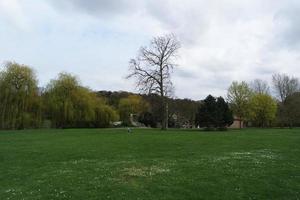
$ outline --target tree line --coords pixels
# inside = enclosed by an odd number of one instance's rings
[[[234,114],[240,119],[250,126],[268,127],[272,126],[283,127],[292,127],[300,125],[300,88],[299,79],[285,74],[274,74],[272,77],[272,87],[269,86],[267,82],[259,79],[257,79],[250,83],[244,81],[240,82],[233,82],[229,88],[227,96],[228,102]]]
[[[50,80],[48,84],[43,88],[39,87],[37,77],[34,71],[31,67],[13,62],[5,63],[0,72],[0,129],[19,129],[42,128],[101,128],[114,126],[112,122],[120,121],[122,126],[132,126],[131,114],[135,115],[133,120],[149,127],[162,127],[161,121],[164,119],[161,113],[161,98],[155,94],[137,94],[126,92],[118,92],[102,91],[96,92],[82,85],[77,77],[68,73],[61,73],[54,79]],[[167,122],[170,127],[192,127],[194,123],[194,115],[198,106],[198,102],[187,99],[166,98],[169,112]]]
[[[0,74],[0,129],[15,129],[34,128],[47,127],[60,128],[83,127],[108,127],[111,121],[118,120],[118,113],[102,99],[89,89],[80,85],[78,78],[68,73],[60,73],[57,78],[50,81],[45,88],[39,88],[37,78],[33,69],[25,65],[21,65],[13,62],[7,62]]]
[[[258,79],[249,84],[245,82],[233,82],[229,88],[226,98],[227,102],[223,102],[221,97],[216,99],[209,95],[201,104],[195,116],[194,125],[203,126],[209,128],[213,127],[222,129],[231,125],[234,117],[239,120],[241,128],[243,122],[248,125],[264,127],[278,125],[291,127],[299,124],[299,106],[296,105],[299,101],[299,79],[292,77],[285,74],[273,74],[273,87],[277,99],[271,95],[270,88],[267,82]],[[157,94],[160,98],[161,111],[160,113],[162,117],[161,122],[163,130],[167,128],[169,119],[168,98],[172,96],[173,88],[171,78],[172,69],[177,66],[176,59],[181,44],[175,35],[171,34],[153,38],[148,46],[142,46],[138,52],[136,58],[130,61],[130,73],[128,77],[136,79],[136,85],[140,90],[149,94]],[[230,116],[229,112],[232,112],[233,117]]]
[[[289,127],[300,126],[300,86],[299,81],[296,77],[291,77],[285,74],[273,74],[272,79],[273,86],[271,88],[267,82],[259,79],[257,79],[249,83],[244,81],[240,82],[234,81],[228,89],[226,98],[227,102],[221,97],[216,98],[210,95],[205,100],[201,101],[196,117],[195,125],[198,126],[210,129],[225,129],[231,125],[235,119],[240,123],[239,127],[247,126],[254,127]]]
[[[130,118],[130,114],[134,114],[134,120],[143,124],[148,127],[162,127],[162,123],[163,117],[161,114],[162,110],[161,103],[161,97],[156,94],[136,94],[122,91],[118,92],[104,91],[100,91],[96,94],[102,98],[107,99],[107,103],[118,111],[120,117],[120,121],[122,121],[124,126],[131,126]],[[195,116],[198,108],[200,104],[200,101],[194,101],[189,99],[185,99],[171,98],[167,97],[165,101],[166,101],[168,110],[167,123],[168,121],[168,127],[177,128],[185,127],[190,128],[194,126],[195,122]]]
[[[205,100],[197,101],[186,99],[175,99],[173,93],[174,89],[171,78],[173,68],[177,66],[176,60],[181,45],[175,35],[166,35],[153,38],[148,46],[142,46],[139,50],[136,58],[130,60],[130,66],[128,78],[136,79],[136,85],[140,90],[141,94],[136,94],[125,92],[115,92],[103,91],[95,92],[86,87],[82,86],[78,78],[68,73],[61,73],[43,88],[38,87],[37,77],[33,69],[28,66],[12,62],[7,62],[0,72],[0,129],[17,129],[46,127],[61,128],[79,128],[83,127],[98,128],[120,125],[126,126],[137,125],[166,128],[171,127],[203,127],[217,129],[224,129],[232,124],[235,118],[249,126],[268,127],[272,126],[291,127],[300,125],[300,98],[299,79],[283,74],[273,74],[273,87],[269,86],[267,82],[257,79],[250,83],[234,81],[228,89],[226,98],[209,96]]]
[[[272,126],[291,127],[300,125],[300,96],[298,79],[282,74],[273,75],[273,94],[266,81],[256,80],[250,83],[240,82],[233,82],[229,88],[226,98],[220,97],[216,98],[210,95],[205,100],[195,101],[188,99],[180,99],[165,97],[167,112],[167,117],[160,115],[163,109],[161,103],[161,96],[155,93],[145,94],[137,94],[126,92],[117,92],[103,91],[95,92],[81,85],[77,77],[67,73],[61,73],[43,88],[38,87],[37,77],[32,68],[12,62],[7,62],[0,73],[0,129],[17,129],[50,127],[55,128],[99,128],[112,126],[112,122],[121,121],[123,126],[132,126],[132,120],[150,127],[162,127],[162,120],[166,120],[169,127],[181,128],[204,127],[222,129],[229,126],[236,117],[246,122],[248,126],[268,127]]]

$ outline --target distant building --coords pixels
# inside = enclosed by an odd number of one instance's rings
[[[233,123],[229,128],[235,129],[239,129],[244,128],[244,121],[241,119],[237,117],[234,117],[234,122]]]

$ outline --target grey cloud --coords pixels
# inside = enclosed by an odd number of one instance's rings
[[[122,16],[127,17],[133,14],[144,15],[140,17],[142,18],[146,16],[155,20],[168,32],[175,32],[185,44],[194,44],[196,38],[208,29],[207,19],[205,19],[205,15],[202,14],[205,9],[201,5],[201,3],[197,3],[196,1],[192,0],[185,2],[181,1],[177,2],[168,0],[165,0],[162,4],[160,0],[142,0],[138,1],[134,0],[70,0],[61,1],[53,0],[49,0],[54,7],[62,12],[66,11],[84,13],[96,17],[109,17]]]
[[[66,10],[83,12],[91,15],[100,16],[107,16],[118,15],[130,12],[130,11],[134,11],[134,8],[137,3],[134,2],[136,1],[130,0],[67,0],[63,1],[51,0],[50,1],[55,7],[64,11]]]
[[[149,16],[156,20],[163,26],[166,31],[176,33],[181,40],[184,45],[189,45],[193,46],[196,42],[199,37],[205,33],[208,29],[209,21],[204,14],[205,9],[202,5],[204,1],[197,1],[191,0],[187,1],[183,1],[165,0],[163,4],[159,3],[154,0],[149,0],[144,2],[145,9]]]
[[[277,31],[275,34],[275,44],[276,44],[280,47],[295,48],[299,48],[300,46],[300,2],[298,1],[291,1],[287,4],[276,13],[274,17],[274,22],[277,27],[276,26]]]
[[[175,70],[175,76],[182,78],[187,78],[192,79],[197,78],[197,75],[190,71],[186,69],[180,68],[176,69]]]

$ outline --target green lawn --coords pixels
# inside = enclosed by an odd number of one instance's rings
[[[132,134],[127,134],[125,129],[78,129],[74,130],[46,130],[24,131],[0,131],[0,200],[13,199],[26,199],[30,200],[41,199],[76,199],[80,200],[99,199],[181,199],[295,199],[300,199],[300,129],[251,129],[222,132],[204,132],[192,130],[171,130],[165,133],[158,130],[134,130]]]

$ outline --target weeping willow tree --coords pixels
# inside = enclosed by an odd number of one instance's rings
[[[0,126],[1,129],[14,129],[33,128],[38,127],[41,121],[41,102],[38,93],[37,81],[36,76],[34,72],[30,67],[12,62],[7,62],[4,67],[0,74],[0,121],[1,119]]]
[[[57,79],[51,81],[47,86],[43,97],[45,104],[45,109],[46,117],[52,120],[54,126],[58,128],[81,127],[108,127],[110,122],[116,120],[117,116],[115,111],[111,108],[105,104],[103,100],[97,98],[96,95],[86,88],[81,86],[77,78],[76,77],[66,73],[60,73]]]

